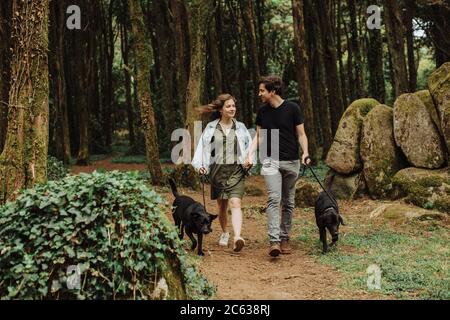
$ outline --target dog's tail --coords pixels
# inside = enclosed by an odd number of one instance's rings
[[[174,196],[177,197],[179,196],[175,182],[171,177],[169,180],[169,185],[170,183],[171,190]]]

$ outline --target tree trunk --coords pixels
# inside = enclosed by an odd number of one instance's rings
[[[303,0],[292,0],[293,21],[294,27],[294,50],[296,67],[296,71],[300,104],[304,111],[305,119],[305,128],[308,138],[309,152],[314,159],[317,159],[318,152],[317,147],[317,139],[314,128],[314,114],[312,100],[308,66],[309,66],[309,59],[306,47],[306,36],[304,22],[304,17]]]
[[[15,192],[23,188],[31,187],[37,183],[44,183],[47,177],[48,127],[48,96],[49,92],[48,83],[48,24],[49,0],[28,0],[24,1],[14,0],[12,6],[14,14],[12,22],[12,40],[11,85],[9,97],[8,129],[5,146],[0,158],[0,202],[15,198]]]
[[[330,109],[328,107],[328,95],[326,87],[325,79],[324,60],[321,31],[317,23],[318,19],[317,12],[311,0],[306,0],[304,3],[304,12],[306,33],[312,36],[308,36],[310,54],[312,65],[311,71],[312,93],[313,102],[317,110],[314,114],[314,118],[319,117],[313,121],[316,125],[320,125],[323,147],[322,158],[325,158],[333,139],[331,125]],[[319,132],[318,128],[315,132]]]
[[[129,0],[129,6],[130,18],[132,27],[133,39],[133,51],[136,59],[137,69],[136,79],[138,96],[141,113],[141,120],[144,130],[146,145],[147,164],[152,180],[152,184],[160,186],[163,182],[163,175],[161,166],[159,156],[155,119],[150,92],[150,64],[152,59],[150,47],[146,35],[146,30],[144,22],[144,18],[139,0]]]
[[[194,109],[202,105],[201,99],[204,87],[205,75],[205,66],[206,58],[205,54],[206,50],[206,44],[204,40],[207,36],[207,32],[210,20],[213,15],[213,1],[209,0],[193,0],[190,5],[189,16],[189,27],[191,43],[191,62],[186,97],[186,108],[187,108],[185,124],[185,128],[189,130],[191,137],[191,152],[194,152],[194,122],[199,119],[199,113]]]
[[[184,2],[180,0],[170,0],[170,6],[172,15],[174,30],[175,54],[175,62],[177,86],[178,105],[183,119],[186,117],[186,93],[188,81],[190,61],[189,38],[188,28],[186,16],[187,16],[187,11]]]
[[[389,50],[392,60],[392,64],[395,84],[395,96],[397,97],[403,93],[408,92],[408,81],[404,48],[404,39],[405,33],[401,13],[396,0],[384,0],[384,12],[387,36],[389,46]]]
[[[134,116],[133,107],[131,85],[131,76],[130,74],[131,66],[129,62],[129,40],[128,36],[129,20],[127,9],[127,0],[123,0],[124,15],[124,19],[123,23],[121,27],[121,49],[124,66],[123,68],[124,72],[125,88],[126,106],[128,123],[129,139],[130,146],[134,146],[135,144]]]
[[[265,38],[264,25],[265,19],[264,15],[265,11],[265,0],[255,0],[256,8],[257,26],[258,34],[259,56],[259,60],[260,70],[261,74],[266,74],[267,70],[266,64],[265,45]]]
[[[56,143],[56,149],[57,157],[62,160],[65,164],[69,164],[71,160],[71,153],[69,127],[67,104],[66,84],[64,63],[64,46],[65,14],[66,7],[63,1],[52,1],[50,5],[51,7],[50,13],[51,27],[51,32],[50,36],[51,40],[51,48],[49,61],[52,65],[51,69],[54,73],[51,75],[53,86],[53,91],[54,103],[56,111],[56,133],[55,137]]]
[[[377,29],[368,30],[369,41],[367,55],[369,74],[369,95],[374,98],[381,103],[385,103],[385,98],[386,94],[384,77],[383,64],[383,42],[381,32],[381,30]],[[367,5],[372,4],[372,0],[367,0]]]
[[[253,79],[253,89],[254,87],[253,95],[254,99],[253,108],[253,112],[256,112],[256,109],[259,104],[259,99],[256,90],[257,84],[261,76],[260,66],[258,54],[258,49],[256,36],[255,23],[253,3],[253,0],[242,0],[242,7],[244,23],[246,28],[246,33],[248,36],[249,49]]]
[[[8,106],[10,83],[10,77],[11,73],[10,64],[11,57],[10,50],[11,22],[11,1],[0,1],[0,154],[3,149],[7,133],[8,111]]]
[[[336,41],[337,55],[339,66],[339,73],[341,88],[342,97],[344,106],[344,108],[349,105],[347,91],[347,86],[343,62],[342,57],[343,53],[342,52],[342,38],[341,33],[342,27],[341,23],[342,19],[342,4],[341,0],[338,0],[337,8],[336,31]]]
[[[354,77],[356,93],[356,98],[360,98],[363,97],[363,89],[362,64],[358,38],[357,17],[355,4],[355,0],[348,0],[348,5],[350,16],[351,43],[352,48],[352,52],[354,56]]]
[[[417,85],[417,69],[415,61],[414,52],[414,39],[413,20],[415,12],[415,0],[406,0],[405,24],[406,31],[407,53],[408,67],[409,83],[409,92],[415,92]]]
[[[209,31],[210,45],[210,55],[212,66],[213,79],[214,87],[214,95],[216,96],[223,93],[222,76],[222,70],[221,66],[219,48],[220,48],[219,43],[217,31],[217,23],[214,23],[212,27]]]
[[[333,134],[336,132],[339,122],[344,110],[339,82],[339,79],[337,69],[337,63],[336,48],[333,31],[330,22],[330,0],[320,0],[316,2],[316,9],[322,11],[318,12],[324,50],[324,58],[326,73],[327,88],[329,95],[329,105],[330,109],[332,130]]]

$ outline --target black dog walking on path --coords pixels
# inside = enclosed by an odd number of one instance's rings
[[[202,248],[203,235],[212,232],[211,223],[217,216],[208,213],[203,205],[188,196],[179,195],[175,183],[173,179],[169,179],[169,183],[173,194],[175,197],[173,204],[173,217],[176,225],[179,229],[179,235],[181,240],[184,236],[184,230],[192,242],[191,250],[194,250],[198,246],[198,255],[204,255]],[[193,235],[193,234],[197,234],[198,242]]]

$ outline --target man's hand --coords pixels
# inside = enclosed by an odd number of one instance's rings
[[[245,158],[247,159],[245,160],[243,165],[245,169],[248,169],[252,167],[253,166],[253,162],[251,158],[252,157],[247,157],[249,158]]]
[[[309,154],[305,153],[302,156],[302,163],[303,165],[307,165],[311,164],[311,159],[309,158]],[[305,161],[306,158],[308,158],[306,162]]]

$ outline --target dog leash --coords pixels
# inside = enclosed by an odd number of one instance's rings
[[[308,168],[309,168],[314,177],[321,187],[322,189],[327,195],[331,201],[336,207],[337,211],[338,209],[338,205],[335,200],[328,192],[323,186],[322,184],[313,170],[310,165],[306,164],[308,159],[311,160],[310,164],[311,162],[312,164],[312,160],[308,155],[305,159],[305,164],[303,167],[302,175],[303,177],[307,167]]]

